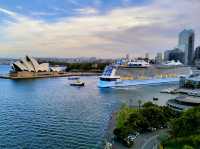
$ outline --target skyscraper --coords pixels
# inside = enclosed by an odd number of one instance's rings
[[[164,61],[169,61],[169,55],[171,52],[171,50],[166,50],[164,53]]]
[[[149,59],[149,53],[145,53],[145,59]]]
[[[200,46],[196,48],[195,53],[194,59],[194,63],[199,69],[200,65]]]
[[[128,61],[130,60],[130,55],[128,54],[126,54],[126,59],[125,57],[126,61]]]
[[[170,61],[174,60],[175,61],[181,61],[179,62],[184,63],[184,52],[181,50],[177,48],[176,48],[172,50],[171,50],[169,54],[168,59]]]
[[[159,54],[158,52],[155,58],[155,61],[157,64],[161,64],[162,62],[162,53],[159,52]]]
[[[195,53],[195,57],[194,58],[196,59],[200,59],[200,46],[196,48]]]
[[[179,38],[178,48],[180,49],[185,53],[184,64],[188,65],[192,65],[193,58],[194,48],[195,35],[193,30],[185,30],[187,29],[183,30],[181,33],[180,31]]]

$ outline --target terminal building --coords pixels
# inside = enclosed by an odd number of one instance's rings
[[[168,100],[167,105],[170,108],[176,111],[180,112],[196,106],[200,106],[200,74],[198,73],[194,74],[193,74],[188,77],[180,77],[180,81],[179,84],[180,88],[184,94],[187,94],[187,96],[180,96],[174,99]]]
[[[193,97],[187,96],[183,97],[185,96],[181,96],[179,97],[178,97],[174,99],[168,100],[167,105],[170,108],[178,112],[184,111],[185,110],[198,106],[200,106],[200,98],[198,97]]]
[[[191,75],[188,77],[180,77],[180,79],[179,84],[180,88],[195,89],[200,89],[200,74],[198,73],[196,74]]]

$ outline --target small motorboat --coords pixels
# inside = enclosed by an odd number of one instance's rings
[[[153,97],[153,101],[158,101],[159,99],[157,97]]]
[[[85,83],[79,80],[75,81],[77,82],[71,83],[69,84],[72,86],[84,86],[85,84]]]

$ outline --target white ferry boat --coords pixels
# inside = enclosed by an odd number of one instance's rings
[[[178,82],[180,76],[186,76],[192,74],[192,71],[190,67],[184,66],[181,63],[177,62],[168,62],[167,64],[157,65],[151,65],[146,62],[142,62],[142,61],[138,62],[134,61],[136,62],[127,63],[129,64],[125,66],[117,65],[111,65],[106,67],[103,73],[99,78],[98,87],[102,88],[111,87],[115,87],[132,86],[141,85],[154,84],[169,83]]]

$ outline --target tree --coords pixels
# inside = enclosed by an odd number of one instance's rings
[[[188,145],[184,145],[183,149],[194,149],[194,148]]]
[[[145,108],[157,106],[157,105],[154,104],[150,101],[143,104],[144,109]]]
[[[144,117],[145,117],[150,124],[151,127],[154,128],[159,128],[165,124],[166,123],[166,119],[161,108],[157,107],[150,107],[148,108],[144,108],[141,112],[143,116]]]
[[[117,121],[117,128],[119,128],[123,127],[125,123],[131,114],[132,113],[136,112],[136,110],[132,108],[130,108],[125,104],[123,105],[122,106],[117,114],[117,119],[116,117]]]
[[[169,121],[171,119],[178,117],[180,114],[170,108],[166,106],[163,106],[162,109],[164,115],[167,121]]]
[[[175,119],[171,121],[170,126],[171,124],[172,134],[175,137],[184,137],[192,135],[199,134],[200,132],[200,107],[196,107],[188,110],[184,112],[183,113],[180,118]]]
[[[126,123],[124,124],[127,126],[132,129],[130,130],[133,132],[138,131],[142,132],[147,131],[147,128],[149,128],[149,123],[146,119],[141,113],[137,112],[133,113],[132,113],[129,118],[128,118]]]

